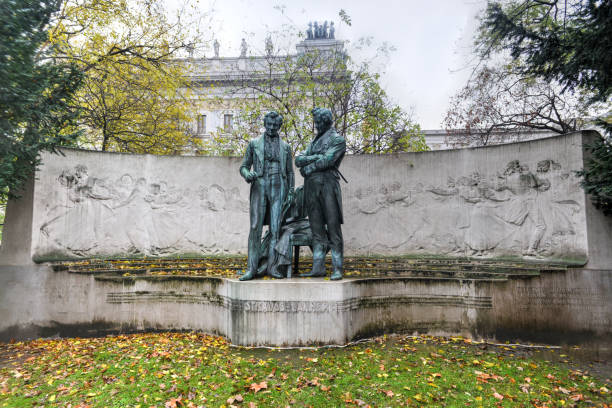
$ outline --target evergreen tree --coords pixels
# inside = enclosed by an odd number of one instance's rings
[[[482,57],[489,57],[493,51],[507,51],[515,61],[519,61],[524,73],[548,80],[555,80],[568,89],[582,88],[595,94],[594,100],[607,102],[612,94],[612,2],[597,0],[514,0],[503,4],[497,1],[489,3],[480,26],[480,34],[476,42]]]
[[[70,127],[76,113],[70,109],[70,101],[81,80],[81,74],[74,66],[57,62],[49,58],[48,35],[47,30],[50,20],[61,4],[61,0],[3,0],[0,4],[0,201],[5,202],[7,198],[17,197],[26,180],[31,177],[40,161],[40,151],[48,151],[57,153],[57,147],[71,144],[77,136],[74,132],[65,131]]]
[[[502,4],[498,1],[489,3],[480,26],[480,33],[476,43],[482,58],[489,58],[495,52],[508,52],[523,74],[549,81],[555,81],[563,86],[562,92],[578,90],[592,93],[591,103],[601,102],[608,113],[599,117],[598,124],[605,129],[606,137],[587,147],[591,155],[580,174],[583,178],[583,188],[591,195],[594,205],[608,215],[612,215],[612,148],[611,141],[612,53],[612,2],[599,0],[513,0]]]

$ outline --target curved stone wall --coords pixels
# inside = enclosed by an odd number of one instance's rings
[[[453,256],[516,257],[563,260],[584,264],[594,243],[589,241],[587,224],[591,211],[574,172],[583,167],[583,139],[595,136],[584,132],[538,140],[483,148],[390,155],[346,156],[340,170],[350,183],[342,183],[345,224],[343,228],[346,252],[355,255],[387,254],[391,255],[418,254]],[[5,241],[19,242],[25,258],[37,261],[89,257],[150,256],[180,256],[246,252],[248,228],[249,187],[238,174],[240,158],[181,157],[118,154],[66,149],[63,155],[45,155],[32,191],[21,200],[9,205]],[[604,221],[603,239],[611,240],[604,233],[610,229],[610,221]],[[8,255],[10,243],[3,246],[1,256],[6,260]],[[14,233],[11,224],[20,223],[20,231]],[[302,184],[298,173],[296,185]]]
[[[34,265],[33,261],[101,257],[182,256],[246,252],[248,221],[248,185],[238,176],[239,158],[162,157],[65,150],[63,156],[45,155],[36,179],[22,192],[22,198],[8,204],[0,256],[0,340],[57,335],[90,335],[137,330],[196,330],[226,335],[233,343],[249,345],[292,345],[340,343],[376,334],[401,331],[560,343],[597,341],[609,344],[612,337],[612,217],[605,217],[590,204],[575,175],[585,160],[584,144],[599,136],[588,131],[533,141],[484,148],[379,156],[347,156],[340,169],[350,182],[343,185],[345,224],[343,230],[347,252],[354,255],[387,255],[473,256],[479,259],[502,258],[561,261],[582,267],[514,279],[436,278],[347,279],[337,282],[301,279],[240,282],[234,279],[195,277],[109,277],[53,271],[48,264]]]

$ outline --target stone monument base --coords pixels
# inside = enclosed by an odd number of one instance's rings
[[[460,335],[480,339],[573,344],[591,342],[609,343],[612,336],[612,298],[608,295],[612,289],[612,271],[575,268],[537,273],[467,275],[463,272],[445,276],[419,275],[373,278],[351,278],[333,282],[322,278],[240,281],[236,279],[199,276],[130,276],[54,271],[50,264],[27,267],[0,266],[0,294],[3,309],[0,314],[7,317],[0,322],[0,340],[77,335],[101,335],[109,333],[160,330],[193,330],[226,336],[233,344],[249,346],[290,346],[339,344],[384,333],[400,332],[439,335]]]

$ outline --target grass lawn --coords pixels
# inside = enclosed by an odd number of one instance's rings
[[[39,340],[0,345],[0,407],[60,406],[83,407],[199,407],[294,407],[377,406],[520,407],[605,406],[612,399],[610,380],[596,378],[568,363],[547,361],[538,353],[518,347],[476,344],[466,339],[398,336],[384,337],[342,348],[326,348],[293,350],[234,348],[223,338],[193,333],[163,333],[113,336],[101,338],[82,338]],[[563,351],[542,349],[549,356]]]

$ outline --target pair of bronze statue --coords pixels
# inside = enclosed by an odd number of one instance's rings
[[[264,117],[265,134],[250,141],[239,172],[250,185],[250,228],[248,242],[248,268],[239,280],[249,280],[259,275],[262,268],[260,260],[264,255],[267,259],[265,271],[268,275],[275,278],[285,278],[279,267],[277,246],[283,225],[286,220],[287,211],[294,199],[294,176],[290,146],[280,138],[279,133],[283,118],[276,112],[270,112]],[[331,110],[323,108],[315,108],[312,112],[316,130],[316,136],[303,154],[296,157],[295,163],[304,179],[303,202],[308,218],[312,238],[313,266],[311,271],[300,276],[309,277],[325,276],[325,258],[328,248],[331,249],[333,272],[331,276],[332,280],[342,279],[343,269],[343,241],[341,227],[343,221],[341,192],[339,182],[340,175],[338,168],[345,154],[346,146],[345,139],[334,130]],[[261,237],[263,225],[269,225],[269,230],[263,246]],[[267,254],[262,253],[266,247]]]

